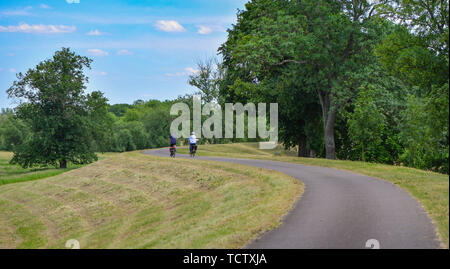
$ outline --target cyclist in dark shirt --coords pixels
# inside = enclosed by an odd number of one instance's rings
[[[170,142],[170,147],[176,146],[176,137],[171,134],[170,137],[169,142],[170,140],[169,144]]]
[[[170,147],[169,152],[170,150],[170,156],[174,158],[175,158],[176,146],[176,137],[171,134],[169,139]]]

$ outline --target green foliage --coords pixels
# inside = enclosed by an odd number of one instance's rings
[[[380,61],[391,74],[401,80],[407,88],[406,110],[401,113],[401,121],[399,121],[399,138],[406,149],[401,156],[401,160],[407,165],[424,169],[430,169],[445,173],[449,172],[448,158],[449,152],[448,129],[449,106],[448,97],[449,70],[448,31],[448,1],[441,1],[435,0],[427,1],[421,0],[417,1],[404,0],[389,2],[382,7],[384,11],[390,18],[400,19],[401,27],[397,27],[377,48],[375,52]]]
[[[334,128],[337,112],[356,95],[364,79],[362,71],[364,67],[376,61],[372,51],[375,45],[381,41],[386,27],[382,20],[372,17],[370,12],[375,6],[367,1],[314,1],[310,0],[294,1],[279,1],[257,0],[248,2],[245,11],[238,12],[238,23],[230,30],[228,39],[219,50],[223,56],[227,72],[225,76],[227,83],[222,91],[230,97],[238,99],[243,95],[236,91],[239,80],[257,85],[249,96],[265,97],[265,101],[281,101],[289,100],[289,102],[283,103],[283,108],[289,110],[290,123],[283,122],[283,138],[288,145],[296,144],[307,131],[308,126],[321,121],[316,119],[321,117],[327,158],[335,158]],[[296,105],[304,107],[296,110],[291,108],[295,103],[286,98],[279,98],[291,94],[297,101]],[[296,128],[301,134],[291,135],[288,128]],[[283,79],[290,87],[276,87]],[[265,83],[271,87],[262,88]],[[313,108],[320,105],[321,110]],[[284,127],[287,123],[290,127]]]
[[[4,113],[0,114],[0,150],[10,151],[14,150],[15,146],[22,144],[29,132],[28,126],[24,122],[19,119],[17,119],[11,111],[9,111]]]
[[[393,75],[397,77],[410,87],[416,86],[417,95],[424,96],[431,90],[432,85],[440,85],[445,84],[448,80],[448,64],[444,58],[439,55],[436,55],[434,51],[430,50],[428,45],[423,38],[414,35],[408,32],[407,28],[400,28],[389,36],[376,48],[376,53],[380,60],[391,73]]]
[[[139,121],[141,116],[140,115],[139,111],[138,111],[135,109],[128,109],[125,114],[124,117],[124,121],[129,122],[135,121]]]
[[[440,88],[435,88],[432,94],[428,97],[422,98],[410,95],[407,100],[408,104],[407,108],[402,114],[400,137],[407,147],[401,159],[409,166],[425,169],[432,169],[444,173],[449,172],[448,120],[449,110],[448,83]]]
[[[170,106],[166,105],[161,105],[145,112],[142,117],[142,122],[145,127],[149,132],[149,146],[152,148],[160,147],[168,145],[168,141],[170,134],[170,125],[173,119],[170,115]]]
[[[394,164],[403,163],[407,165],[448,173],[448,1],[399,1],[312,1],[254,0],[247,3],[244,10],[237,12],[237,22],[228,32],[228,40],[218,49],[223,57],[224,76],[220,85],[220,98],[228,102],[277,102],[280,108],[279,121],[280,139],[287,148],[297,146],[317,151],[320,157],[325,145],[327,158],[333,158],[335,123],[339,158],[355,160],[361,159],[370,161]],[[317,139],[322,133],[323,139]]]
[[[298,147],[298,156],[324,157],[407,165],[449,174],[449,69],[448,46],[448,1],[429,0],[359,1],[311,0],[292,1],[286,0],[250,0],[237,15],[237,22],[228,32],[228,39],[219,49],[223,63],[211,58],[197,64],[199,72],[190,75],[188,83],[197,88],[204,102],[231,103],[279,103],[279,140],[288,149]],[[96,159],[95,151],[126,151],[167,146],[172,118],[169,114],[171,104],[184,101],[192,109],[192,95],[181,96],[172,101],[138,100],[131,104],[108,105],[104,96],[99,92],[84,94],[86,79],[82,71],[84,67],[89,68],[91,60],[76,55],[68,49],[63,49],[25,74],[18,74],[18,79],[8,91],[9,96],[26,100],[13,111],[3,111],[0,115],[0,149],[14,150],[15,154],[13,161],[25,167],[69,162],[86,163]],[[254,141],[258,139],[233,139],[204,139],[200,143],[220,143]],[[202,115],[202,121],[209,117]]]
[[[354,112],[349,116],[348,123],[350,138],[355,143],[361,148],[361,157],[363,161],[369,160],[373,161],[376,157],[373,151],[382,143],[382,134],[386,126],[386,120],[384,114],[377,107],[374,94],[377,92],[374,89],[368,88],[361,91],[357,100],[354,105]]]
[[[65,168],[68,162],[79,164],[89,163],[98,159],[93,150],[94,137],[99,129],[97,124],[91,121],[96,120],[101,120],[107,100],[98,91],[88,95],[84,94],[85,84],[89,79],[82,73],[84,68],[90,68],[91,59],[79,56],[65,48],[55,53],[54,57],[40,63],[33,69],[29,69],[25,74],[19,73],[17,79],[7,91],[9,96],[25,100],[16,109],[17,117],[27,123],[30,128],[30,134],[23,143],[14,147],[14,156],[10,162],[19,164],[24,168],[39,165],[55,165],[59,164],[61,168]]]
[[[120,117],[124,116],[128,109],[133,107],[132,105],[126,104],[114,104],[109,106],[108,111],[114,114],[115,116]]]
[[[110,113],[117,113],[118,117],[113,114],[109,114],[113,122],[112,132],[108,133],[109,137],[107,147],[107,151],[120,152],[167,146],[170,133],[170,126],[172,119],[169,113],[172,101],[166,101],[162,102],[157,100],[151,100],[147,101],[139,100],[132,105],[126,105],[122,104],[109,106]]]
[[[110,151],[117,152],[131,151],[136,150],[136,145],[134,142],[133,136],[130,130],[128,129],[127,128],[127,124],[122,122],[116,122],[113,128],[113,135],[111,141],[110,147]]]
[[[449,2],[440,0],[396,0],[392,1],[387,1],[381,6],[382,12],[415,32],[417,36],[421,38],[436,55],[441,55],[448,60],[449,50]]]

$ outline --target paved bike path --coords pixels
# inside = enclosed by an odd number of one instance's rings
[[[279,171],[301,180],[305,185],[305,191],[292,210],[287,214],[278,228],[265,233],[259,238],[250,243],[246,248],[303,248],[312,249],[335,248],[358,249],[365,248],[367,240],[375,238],[383,249],[440,248],[440,242],[436,235],[435,228],[427,214],[418,201],[413,198],[405,191],[390,182],[337,169],[288,163],[275,161],[214,157],[196,156],[195,159],[229,162],[270,169]],[[169,149],[157,149],[143,152],[149,154],[165,157],[169,157]],[[187,155],[177,154],[177,158],[191,158]]]

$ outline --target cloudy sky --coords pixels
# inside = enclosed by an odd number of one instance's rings
[[[94,60],[92,67],[87,73],[90,78],[88,90],[99,90],[104,92],[112,104],[117,103],[130,103],[138,99],[171,99],[186,93],[192,93],[193,89],[187,83],[188,75],[196,71],[196,61],[216,55],[218,46],[226,40],[226,31],[236,20],[236,11],[243,8],[247,0],[137,0],[133,1],[93,0],[48,0],[38,1],[14,0],[16,1],[0,1],[0,107],[15,107],[14,100],[8,99],[5,91],[11,86],[17,72],[25,72],[43,60],[50,58],[54,52],[62,47],[69,47],[81,55],[88,56]]]

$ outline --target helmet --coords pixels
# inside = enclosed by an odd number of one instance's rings
[[[191,135],[195,135],[195,132],[191,132]]]

